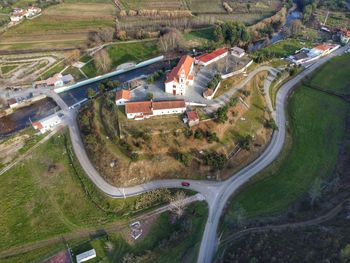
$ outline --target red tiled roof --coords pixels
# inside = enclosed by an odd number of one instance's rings
[[[44,261],[43,263],[71,263],[70,256],[68,251],[62,251],[52,257]]]
[[[131,96],[130,93],[130,91],[129,90],[121,89],[122,90],[118,90],[116,93],[116,100],[124,99],[129,100]]]
[[[331,47],[331,46],[326,44],[322,44],[315,47],[315,48],[320,50],[325,51],[329,50]]]
[[[188,118],[189,121],[194,121],[199,120],[199,117],[197,112],[193,111],[187,111],[186,114]]]
[[[152,103],[153,109],[155,110],[170,109],[181,108],[185,108],[186,106],[185,101],[183,100],[170,100],[168,101],[156,101]]]
[[[229,51],[225,48],[220,48],[208,54],[204,54],[197,57],[195,58],[198,60],[204,63],[206,63],[214,59],[219,56],[223,55],[225,53]]]
[[[186,77],[187,78],[189,74],[193,63],[194,63],[194,59],[191,57],[187,55],[183,56],[182,56],[179,62],[176,67],[174,67],[170,73],[169,73],[165,82],[166,83],[173,81],[179,82],[179,76],[184,69]]]
[[[342,35],[344,35],[346,37],[350,37],[350,30],[342,29],[341,31]]]
[[[168,101],[144,101],[126,102],[125,106],[125,110],[127,114],[130,113],[142,113],[145,115],[152,115],[154,110],[172,109],[179,108],[185,108],[186,106],[185,101],[183,100],[170,100]]]
[[[42,129],[43,128],[43,124],[42,126],[41,122],[34,122],[33,121],[32,126],[37,129]]]
[[[151,110],[152,102],[150,101],[137,101],[133,102],[126,102],[125,107],[126,114],[127,113],[139,113],[148,114],[152,114],[152,108]]]

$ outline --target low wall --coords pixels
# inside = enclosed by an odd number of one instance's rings
[[[129,71],[147,66],[163,60],[165,56],[158,56],[158,57],[147,60],[139,63],[132,67],[126,69],[122,69],[111,72],[103,75],[97,76],[93,78],[81,81],[72,85],[68,86],[66,86],[54,89],[55,93],[61,93],[65,91],[80,87],[89,84],[115,76]]]

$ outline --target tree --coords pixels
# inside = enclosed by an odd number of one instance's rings
[[[246,4],[248,12],[250,12],[251,8],[251,4],[249,3],[247,3],[247,6]]]
[[[148,100],[152,100],[154,96],[153,93],[149,92],[146,94],[146,99]]]
[[[218,110],[216,112],[216,120],[220,123],[225,123],[228,119],[227,115],[228,109],[228,107],[226,106],[225,106],[218,108]]]
[[[110,69],[111,65],[111,60],[108,53],[105,49],[101,49],[101,50],[95,53],[93,59],[94,57],[94,62],[96,67],[99,72],[104,73],[108,71]]]
[[[104,93],[106,89],[104,84],[102,83],[100,83],[98,87],[101,94]]]
[[[293,20],[291,24],[291,28],[290,28],[292,36],[296,36],[301,34],[302,24],[301,20],[297,19],[298,20]]]
[[[171,29],[169,32],[160,37],[159,42],[159,47],[161,51],[166,52],[171,51],[169,50],[179,49],[183,47],[184,45],[184,40],[182,35],[181,32],[176,29]]]
[[[309,191],[310,203],[311,207],[313,207],[315,202],[315,201],[319,199],[322,193],[322,182],[321,178],[317,177],[314,181]]]
[[[238,143],[242,149],[248,150],[250,149],[250,145],[252,141],[252,136],[250,135],[246,135],[248,136],[240,136],[238,140]]]
[[[92,88],[88,88],[87,91],[87,96],[89,99],[93,98],[96,94],[96,93]]]
[[[204,136],[204,132],[201,128],[197,128],[195,131],[194,136],[195,139],[202,139]]]
[[[204,158],[205,164],[214,168],[218,170],[219,170],[223,169],[227,160],[226,156],[223,154],[218,153],[214,151],[205,155]]]
[[[186,200],[186,196],[185,192],[181,191],[177,191],[175,194],[175,195],[170,196],[169,200],[170,210],[171,212],[175,214],[177,218],[179,218],[184,214],[185,208],[187,204]]]

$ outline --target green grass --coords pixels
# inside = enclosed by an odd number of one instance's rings
[[[4,65],[6,66],[2,66],[1,69],[2,74],[4,74],[8,73],[17,67],[19,66],[17,65]]]
[[[126,43],[120,42],[110,45],[107,49],[109,55],[111,60],[111,66],[110,71],[114,70],[119,65],[128,62],[133,62],[138,63],[145,60],[152,58],[160,54],[157,47],[157,42],[153,40],[149,41],[144,41],[133,43]],[[82,68],[82,69],[86,75],[90,78],[100,74],[97,70],[95,66],[93,59]]]
[[[53,76],[53,75],[62,71],[65,67],[64,63],[62,61],[58,61],[54,66],[50,67],[47,71],[43,72],[43,74],[36,80],[43,80]]]
[[[334,58],[333,60],[329,62],[317,72],[317,77],[311,79],[311,85],[317,86],[324,90],[349,95],[350,93],[350,79],[349,75],[350,63],[350,53],[342,56]]]
[[[119,43],[108,47],[108,52],[112,61],[112,67],[115,67],[126,62],[140,62],[147,59],[157,56],[159,53],[157,47],[157,42],[152,40],[153,41],[146,41],[134,43]]]
[[[286,39],[273,44],[258,51],[253,53],[252,55],[253,57],[260,53],[267,54],[275,54],[275,57],[286,57],[295,53],[295,51],[303,47],[307,47],[310,46],[310,43],[305,43],[295,39]]]
[[[327,176],[331,174],[336,163],[341,141],[345,133],[345,122],[349,109],[348,105],[339,99],[323,93],[306,88],[302,86],[294,93],[289,102],[290,125],[293,131],[293,144],[291,150],[274,173],[269,167],[259,175],[266,178],[262,181],[258,181],[244,189],[234,200],[231,205],[231,209],[235,204],[240,203],[247,212],[249,217],[254,217],[279,213],[285,209],[302,194],[307,191],[315,178],[319,176]]]
[[[80,71],[78,68],[71,66],[69,67],[64,71],[63,72],[64,75],[69,74],[70,74],[74,77],[75,81],[79,81],[80,80],[85,79],[85,77]]]
[[[144,212],[150,209],[142,210],[136,210],[135,205],[139,197],[135,197],[124,199],[113,199],[101,194],[83,172],[73,154],[72,147],[67,139],[67,132],[55,136],[35,150],[31,158],[16,166],[1,176],[0,191],[2,195],[0,202],[0,232],[3,236],[0,240],[0,250],[22,244],[48,238],[88,227],[98,227],[122,218],[127,218],[136,213]],[[159,205],[159,201],[155,206]]]
[[[184,215],[174,224],[170,223],[168,212],[163,213],[151,228],[150,232],[142,241],[132,245],[127,244],[121,237],[117,235],[113,238],[109,239],[116,245],[110,262],[121,262],[121,260],[127,253],[132,254],[140,260],[139,262],[162,262],[173,263],[182,262],[185,257],[188,262],[195,262],[197,257],[198,252],[208,213],[207,204],[204,202],[197,202],[188,206]],[[171,241],[169,240],[176,232],[180,235],[176,238]],[[164,241],[165,246],[161,247],[158,246]]]
[[[212,27],[208,28],[206,28],[200,29],[192,30],[188,32],[184,33],[184,36],[185,40],[189,41],[190,40],[214,40],[214,36],[213,34],[214,28]]]

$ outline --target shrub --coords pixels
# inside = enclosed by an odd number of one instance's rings
[[[184,153],[178,152],[176,153],[175,154],[175,159],[177,160],[186,166],[189,166],[191,163],[193,158],[191,154],[189,153]]]
[[[227,160],[226,156],[223,154],[215,152],[211,152],[207,154],[204,157],[205,164],[214,168],[218,170],[219,170],[223,169]]]
[[[197,128],[195,131],[194,136],[195,139],[202,139],[204,136],[204,132],[201,128]]]

